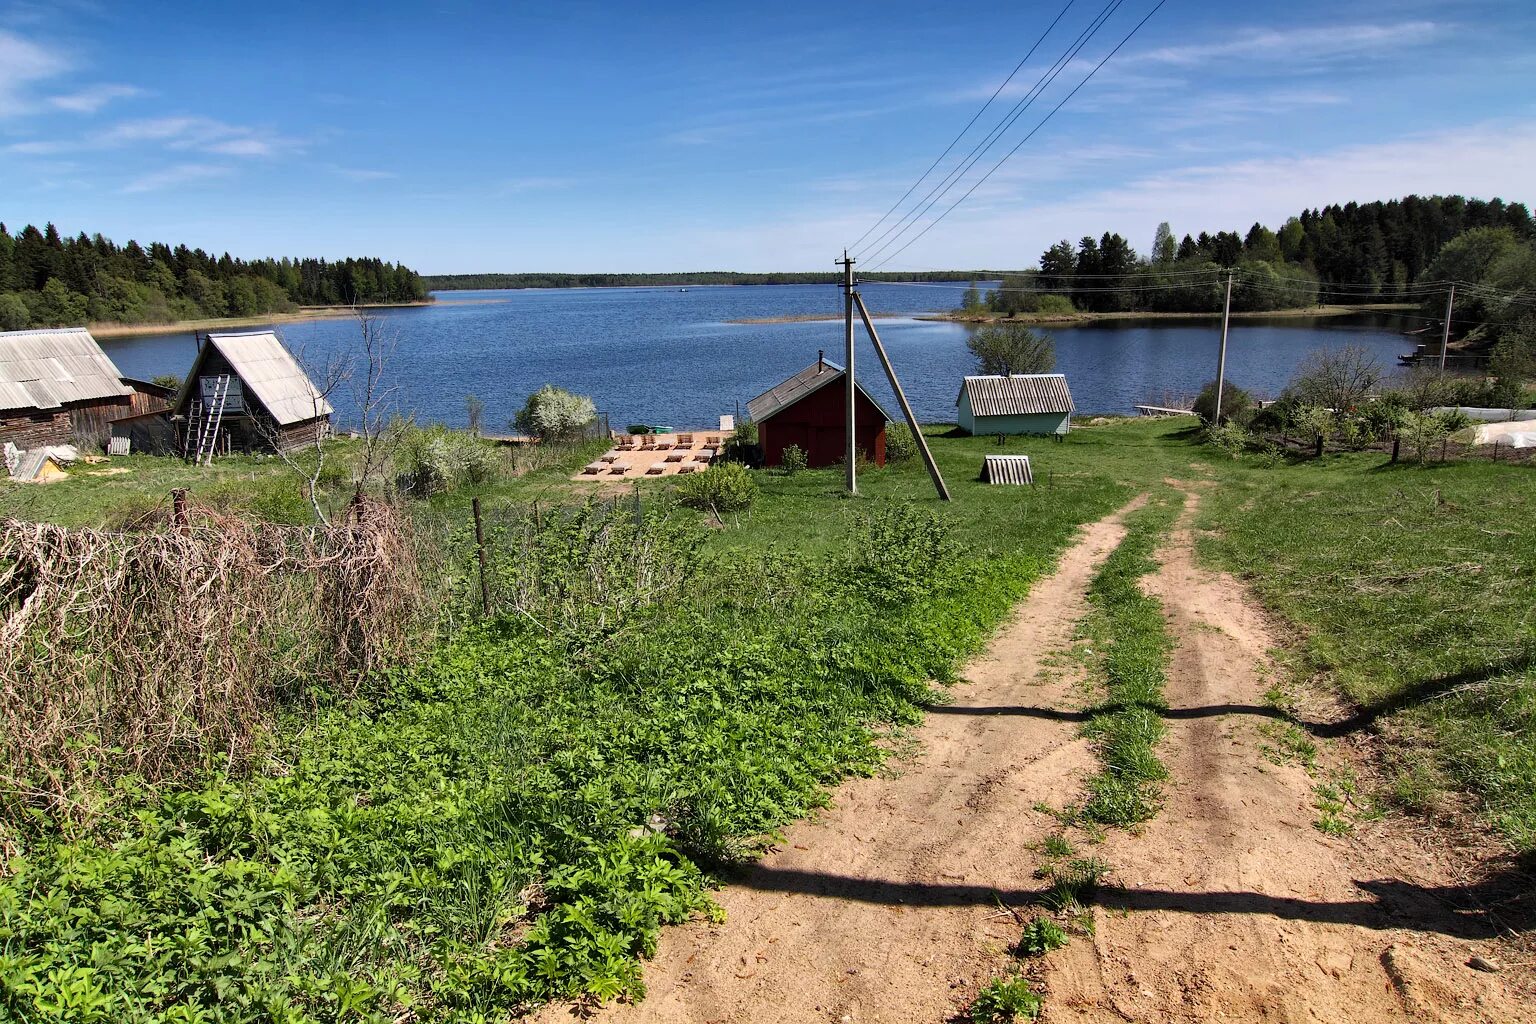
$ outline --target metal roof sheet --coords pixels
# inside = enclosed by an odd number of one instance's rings
[[[844,370],[842,366],[825,359],[821,359],[748,402],[746,411],[753,422],[761,422],[826,386],[844,377]],[[891,417],[856,380],[856,387],[881,413],[889,421]]]
[[[130,395],[132,390],[122,382],[120,373],[86,328],[52,328],[0,333],[0,409],[48,409],[75,402]]]
[[[1072,413],[1074,407],[1065,376],[1060,374],[1002,375],[964,377],[961,391],[956,400],[958,406],[962,397],[969,397],[972,415],[980,416]]]
[[[334,409],[273,331],[244,333],[208,334],[208,340],[224,357],[239,376],[249,392],[253,393],[278,424],[284,426],[332,414]]]

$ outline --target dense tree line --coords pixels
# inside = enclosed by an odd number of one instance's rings
[[[72,325],[90,322],[153,323],[202,318],[253,316],[292,309],[299,305],[347,305],[419,301],[429,297],[421,276],[407,267],[370,258],[327,261],[322,259],[240,260],[226,254],[216,257],[200,249],[154,243],[146,247],[132,240],[122,247],[98,234],[62,238],[51,222],[41,231],[30,225],[13,235],[0,223],[0,329]]]
[[[1512,245],[1527,249],[1536,239],[1536,224],[1524,204],[1450,197],[1408,197],[1402,200],[1333,206],[1301,212],[1275,231],[1256,222],[1244,235],[1232,230],[1177,239],[1166,223],[1160,225],[1149,256],[1139,256],[1125,238],[1112,232],[1054,244],[1041,256],[1038,270],[1010,277],[986,301],[991,310],[1008,314],[1039,311],[1047,296],[1069,298],[1076,309],[1100,312],[1127,311],[1203,312],[1221,309],[1227,272],[1234,272],[1233,307],[1241,311],[1306,307],[1331,294],[1362,303],[1419,300],[1409,289],[1421,281],[1441,280],[1435,262],[1449,242],[1471,231],[1491,231]]]
[[[521,289],[530,288],[664,287],[715,285],[841,284],[843,278],[842,271],[750,273],[714,271],[709,272],[653,273],[605,273],[583,274],[557,273],[494,273],[426,276],[424,280],[431,290]],[[896,282],[967,281],[975,279],[998,279],[1004,272],[991,270],[859,273],[859,280]]]

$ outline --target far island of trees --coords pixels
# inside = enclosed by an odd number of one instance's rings
[[[1514,318],[1536,297],[1536,223],[1525,205],[1495,200],[1410,196],[1401,200],[1324,207],[1289,218],[1277,231],[1256,223],[1243,235],[1229,231],[1178,238],[1166,222],[1158,227],[1149,257],[1141,257],[1118,232],[1056,242],[1041,255],[1038,269],[1002,277],[1000,286],[984,295],[974,288],[966,294],[966,313],[1001,315],[1088,312],[1214,312],[1222,309],[1226,279],[1233,276],[1233,310],[1260,311],[1310,307],[1320,303],[1423,303],[1426,316],[1443,316],[1444,286],[1451,280],[1474,286],[1460,293],[1454,335],[1495,325],[1486,321]],[[1489,289],[1500,291],[1511,308],[1506,310]]]
[[[727,271],[652,273],[492,273],[426,276],[424,280],[430,289],[436,291],[494,289],[637,287],[678,287],[712,285],[773,285],[840,284],[844,278],[841,271],[746,273]],[[910,282],[992,280],[1011,272],[993,270],[959,270],[955,271],[860,273],[859,278],[865,281]]]
[[[331,261],[316,258],[244,260],[156,242],[144,247],[132,240],[120,246],[99,234],[63,238],[51,222],[42,231],[30,225],[13,235],[0,223],[0,330],[100,323],[167,323],[193,319],[258,316],[308,305],[360,305],[425,301],[430,296],[421,276],[406,266],[372,258]]]

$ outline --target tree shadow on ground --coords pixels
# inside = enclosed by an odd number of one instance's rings
[[[1395,878],[1351,880],[1361,894],[1360,900],[1335,901],[1309,900],[1250,891],[1193,892],[1101,885],[1077,895],[1080,902],[1119,912],[1150,911],[1265,916],[1279,919],[1349,925],[1378,930],[1400,928],[1443,934],[1462,939],[1483,940],[1536,927],[1536,877],[1512,856],[1492,864],[1484,879],[1464,885],[1426,886]],[[729,873],[724,880],[749,889],[807,895],[854,902],[913,907],[1022,906],[1044,902],[1048,888],[1010,888],[968,883],[925,883],[866,878],[753,864]]]
[[[1337,738],[1370,728],[1379,719],[1410,707],[1475,687],[1488,680],[1525,671],[1536,664],[1536,653],[1527,653],[1456,673],[1426,679],[1384,699],[1365,706],[1342,719],[1331,722],[1309,721],[1271,705],[1220,704],[1186,708],[1152,709],[1167,720],[1189,720],[1230,715],[1248,715],[1288,722],[1319,738]],[[925,708],[927,714],[942,715],[1011,716],[1063,722],[1087,722],[1107,708],[1098,707],[1081,710],[1063,710],[1033,706],[986,705],[932,705]]]

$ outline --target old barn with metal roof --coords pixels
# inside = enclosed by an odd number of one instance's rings
[[[190,456],[195,449],[206,453],[235,451],[286,450],[309,442],[329,432],[329,420],[334,410],[329,401],[273,331],[206,335],[176,403],[174,413],[183,431],[183,444]]]
[[[125,382],[116,367],[86,328],[51,328],[0,333],[0,442],[11,441],[21,450],[64,444],[83,434],[106,434],[109,421],[132,411],[134,389]]]
[[[1065,376],[1060,374],[965,376],[956,403],[958,410],[957,421],[961,429],[972,434],[1066,434],[1069,430],[1074,406]]]
[[[758,442],[766,466],[782,465],[784,450],[793,444],[805,452],[809,467],[833,466],[844,457],[846,446],[846,387],[833,386],[844,379],[844,368],[819,355],[817,362],[746,403],[748,413],[758,432]],[[884,466],[887,413],[856,381],[854,441],[867,459]]]

